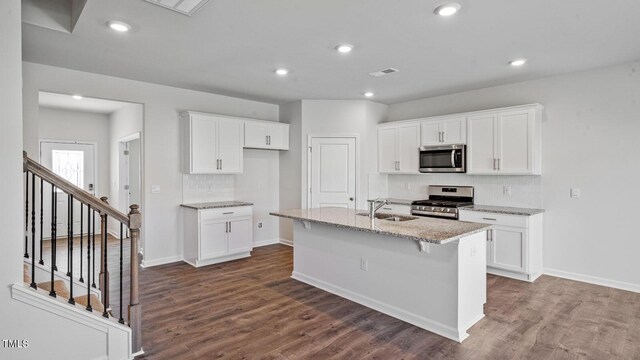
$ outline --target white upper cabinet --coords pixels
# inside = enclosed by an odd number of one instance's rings
[[[184,172],[191,174],[230,174],[243,173],[243,135],[244,125],[242,120],[216,115],[192,112],[181,113],[183,123],[184,165]]]
[[[275,122],[246,120],[244,126],[244,147],[247,148],[264,149],[285,150],[289,150],[289,125]]]
[[[435,118],[424,119],[421,123],[421,146],[445,145],[450,144],[467,144],[467,119],[464,115],[462,116]]]
[[[399,124],[385,125],[378,126],[378,169],[380,173],[419,173],[420,122],[404,122]]]
[[[469,174],[525,175],[541,175],[541,121],[542,107],[538,104],[488,112],[470,114],[468,118],[469,139],[467,151],[468,167]]]

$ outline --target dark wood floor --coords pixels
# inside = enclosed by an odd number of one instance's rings
[[[141,301],[143,308],[143,346],[146,353],[142,359],[640,359],[640,294],[544,276],[532,284],[495,276],[488,276],[488,300],[485,311],[486,316],[469,331],[470,337],[460,344],[323,291],[291,279],[292,263],[292,250],[282,244],[255,249],[251,258],[196,269],[187,264],[179,263],[146,269],[141,272]]]

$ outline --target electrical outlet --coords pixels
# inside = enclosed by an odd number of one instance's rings
[[[263,223],[262,222],[258,222],[257,224],[257,228],[260,229],[264,228],[263,227]]]
[[[368,259],[362,258],[361,257],[360,267],[362,271],[368,271]]]
[[[512,194],[512,190],[511,186],[503,186],[503,195],[507,196],[511,196]]]
[[[404,187],[406,190],[410,190],[411,188],[411,183],[404,183]]]

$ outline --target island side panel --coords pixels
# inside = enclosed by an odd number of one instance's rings
[[[459,310],[458,327],[461,330],[459,336],[463,339],[468,336],[466,332],[468,329],[484,317],[484,305],[486,302],[486,263],[486,231],[485,231],[462,238],[459,242],[458,250],[459,265],[460,263],[458,285],[459,289],[458,306]]]
[[[293,278],[335,294],[454,340],[461,341],[466,337],[465,329],[458,327],[458,300],[459,274],[458,241],[444,245],[429,244],[429,253],[420,251],[416,241],[384,235],[363,232],[315,223],[310,223],[310,230],[306,228],[297,220],[294,224],[294,267]],[[483,294],[474,294],[480,299],[475,301],[484,302]]]

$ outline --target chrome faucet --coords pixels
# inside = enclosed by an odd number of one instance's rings
[[[369,200],[368,203],[369,211],[368,211],[370,220],[374,220],[375,218],[375,213],[382,207],[387,204],[388,204],[388,199],[381,199],[377,198],[379,199]],[[376,204],[379,202],[378,206]]]

